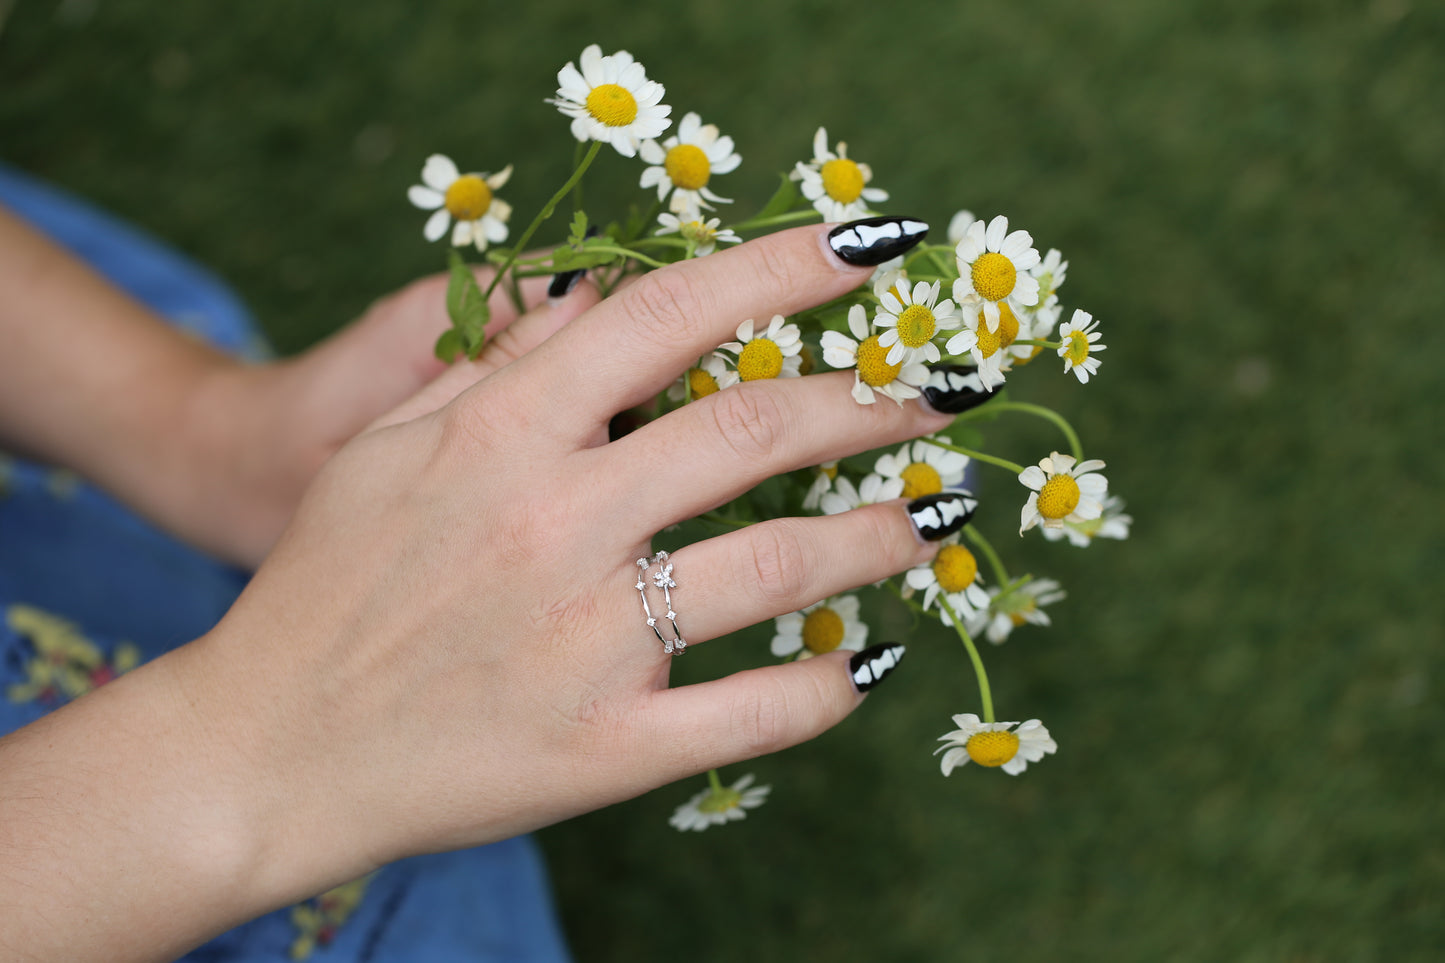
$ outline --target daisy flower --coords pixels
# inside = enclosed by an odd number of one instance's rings
[[[740,243],[742,239],[731,228],[719,230],[720,218],[712,218],[704,221],[699,211],[693,207],[676,213],[662,212],[659,216],[660,229],[655,232],[656,236],[679,234],[685,239],[694,243],[693,255],[699,257],[712,253],[718,243]]]
[[[1045,755],[1057,752],[1057,745],[1040,721],[983,723],[976,714],[964,713],[952,717],[957,729],[939,738],[945,744],[935,751],[944,753],[941,763],[942,773],[947,777],[953,769],[972,761],[987,767],[1000,767],[1011,776],[1024,772],[1029,762],[1039,762]]]
[[[1039,298],[1040,304],[1055,295],[1066,279],[1069,262],[1064,260],[1059,250],[1051,248],[1036,265],[1029,269],[1029,273],[1037,280],[1039,287]]]
[[[963,239],[969,227],[976,219],[972,212],[966,209],[961,209],[952,216],[946,234],[948,243],[956,245]]]
[[[874,404],[876,391],[901,405],[904,400],[921,395],[920,386],[928,380],[930,372],[922,363],[916,362],[889,364],[886,359],[887,349],[881,345],[879,335],[870,334],[864,306],[855,304],[849,309],[848,324],[854,339],[831,329],[824,332],[821,339],[824,361],[835,368],[855,368],[855,382],[851,395],[858,404]]]
[[[691,397],[694,401],[737,383],[739,379],[736,373],[727,368],[725,360],[716,354],[709,354],[696,366],[688,369],[667,391],[667,397],[673,401],[680,401],[687,397],[687,383],[691,385]]]
[[[1038,303],[1039,281],[1027,271],[1040,261],[1038,252],[1032,245],[1031,235],[1025,231],[1008,232],[1008,219],[1000,214],[986,225],[981,219],[973,222],[955,248],[959,275],[953,286],[953,294],[961,305],[977,304],[987,318],[987,329],[992,332],[998,329],[1001,302],[1006,302],[1017,311]]]
[[[1097,330],[1098,322],[1091,314],[1080,309],[1075,309],[1070,320],[1064,323],[1059,330],[1061,345],[1057,353],[1065,362],[1065,372],[1072,370],[1081,383],[1087,383],[1091,375],[1096,373],[1100,365],[1100,360],[1092,355],[1106,349],[1106,345],[1098,342],[1102,334]]]
[[[658,137],[669,125],[670,106],[659,103],[665,92],[662,85],[646,79],[645,70],[626,50],[604,57],[598,45],[592,44],[580,56],[580,70],[569,61],[558,73],[557,98],[546,100],[572,119],[571,132],[579,142],[591,140],[609,143],[623,156],[635,157],[641,140]]]
[[[865,646],[869,627],[859,619],[860,602],[856,595],[844,594],[821,601],[800,611],[786,614],[775,619],[775,635],[771,643],[772,655],[782,658],[796,654],[799,660],[841,649],[858,652]]]
[[[755,321],[749,318],[740,325],[736,332],[737,341],[721,345],[718,351],[727,351],[736,355],[735,371],[742,381],[747,381],[800,376],[802,344],[798,325],[785,323],[783,315],[774,315],[764,333],[755,333]]]
[[[988,608],[984,611],[976,613],[967,626],[967,630],[974,636],[982,634],[994,645],[1003,644],[1015,628],[1028,624],[1047,626],[1052,622],[1042,607],[1061,600],[1066,597],[1058,582],[1050,579],[1029,580],[1006,590],[994,586],[988,590],[990,598]]]
[[[812,161],[798,162],[790,178],[801,181],[801,191],[823,217],[825,222],[844,222],[862,218],[871,212],[866,204],[887,201],[887,192],[866,186],[872,179],[871,168],[846,157],[846,143],[839,141],[836,154],[829,150],[826,129],[820,126],[815,135]]]
[[[834,479],[838,477],[838,461],[830,461],[815,467],[817,475],[804,497],[802,507],[808,511],[819,511],[823,496],[830,493]]]
[[[680,831],[702,831],[714,825],[720,825],[745,818],[746,810],[760,807],[766,800],[771,786],[751,787],[754,777],[751,773],[741,778],[730,787],[724,787],[719,783],[697,794],[685,804],[677,808],[668,823]]]
[[[1099,518],[1075,523],[1065,523],[1062,529],[1042,528],[1043,535],[1047,540],[1057,541],[1066,537],[1075,547],[1087,547],[1095,537],[1123,540],[1129,538],[1132,516],[1123,513],[1124,501],[1117,496],[1109,495],[1103,501],[1103,512]]]
[[[1021,315],[1014,316],[1010,308],[1009,313],[1020,324],[1019,340],[1050,340],[1061,313],[1057,296],[1051,295],[1031,310],[1027,310]],[[1010,344],[1006,349],[1008,357],[1005,367],[1026,365],[1045,349],[1037,345]],[[1004,329],[1007,324],[1001,308],[1000,328]]]
[[[656,140],[648,139],[641,143],[639,152],[642,159],[650,165],[642,173],[640,186],[644,188],[657,186],[659,201],[663,200],[669,191],[673,193],[668,209],[676,213],[688,208],[712,208],[708,202],[731,203],[731,199],[720,197],[709,190],[707,186],[712,175],[729,173],[739,166],[741,159],[734,151],[732,138],[720,135],[717,127],[711,124],[703,125],[697,112],[688,112],[679,123],[676,134],[659,145]]]
[[[879,265],[870,276],[868,283],[871,287],[875,296],[880,299],[884,293],[906,282],[907,274],[903,268],[905,257],[901,255]]]
[[[962,481],[970,459],[965,455],[931,444],[921,438],[905,444],[897,452],[881,455],[875,463],[875,472],[885,480],[900,480],[902,484],[902,497],[912,500],[927,495],[936,494],[959,485]],[[950,444],[950,439],[940,435],[927,436]]]
[[[1061,528],[1067,522],[1082,522],[1099,518],[1102,513],[1102,500],[1107,492],[1107,479],[1096,471],[1106,466],[1103,461],[1095,459],[1076,464],[1072,456],[1053,452],[1036,466],[1028,466],[1018,477],[1021,483],[1032,490],[1021,512],[1020,534],[1041,523],[1046,527]]]
[[[1016,359],[1011,347],[1022,331],[1019,317],[1008,304],[998,305],[998,323],[993,331],[988,328],[985,314],[976,304],[966,305],[962,329],[948,340],[944,349],[951,355],[969,354],[985,388],[990,391],[1005,381],[1004,373],[1011,368]],[[1020,352],[1024,348],[1032,346],[1020,346]]]
[[[831,515],[838,514],[864,506],[892,500],[901,496],[904,486],[903,480],[899,478],[884,479],[874,472],[864,477],[856,488],[848,478],[840,474],[834,481],[834,490],[821,495],[819,506],[824,514]]]
[[[954,537],[943,545],[930,563],[909,570],[905,575],[905,582],[909,589],[924,592],[923,609],[928,610],[942,592],[949,604],[961,620],[966,620],[988,607],[991,597],[980,583],[977,560],[971,551]]]
[[[426,160],[421,176],[423,184],[410,186],[407,199],[418,208],[435,211],[425,224],[423,234],[428,241],[436,241],[444,235],[455,218],[451,242],[455,247],[473,243],[479,251],[485,250],[488,244],[505,242],[508,234],[507,221],[511,214],[511,206],[493,194],[506,184],[512,173],[511,165],[496,173],[460,173],[455,163],[445,155],[433,154]]]
[[[919,362],[934,363],[941,359],[941,352],[932,339],[938,332],[957,328],[963,323],[952,300],[937,301],[941,283],[917,282],[910,291],[905,279],[901,279],[880,294],[880,307],[874,321],[878,326],[889,329],[880,336],[879,344],[888,349],[886,360],[891,364]]]

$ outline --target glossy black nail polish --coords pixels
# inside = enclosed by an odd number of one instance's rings
[[[910,519],[922,537],[928,541],[937,541],[960,530],[972,517],[979,504],[967,491],[949,490],[916,499],[908,504],[907,511]]]
[[[868,648],[854,654],[849,661],[850,678],[857,691],[861,693],[868,691],[878,684],[892,672],[901,660],[906,650],[905,646],[899,643],[882,643]]]
[[[858,220],[835,227],[828,235],[828,243],[839,258],[850,264],[858,266],[876,266],[911,249],[926,236],[930,226],[925,222],[914,218],[895,216],[886,216]]]
[[[978,406],[995,397],[994,393],[985,388],[975,368],[971,366],[955,365],[938,365],[931,367],[929,379],[922,388],[923,396],[929,406],[940,413],[957,414]]]

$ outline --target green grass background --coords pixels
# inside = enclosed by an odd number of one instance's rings
[[[988,659],[1002,718],[1043,718],[1062,749],[1018,779],[970,767],[943,780],[929,752],[954,713],[978,708],[965,656],[946,636],[914,633],[909,663],[852,718],[814,744],[752,764],[775,798],[743,824],[684,838],[664,824],[696,779],[543,832],[570,940],[580,960],[1427,960],[1445,948],[1441,584],[1441,430],[1445,232],[1445,8],[1406,0],[980,4],[710,3],[637,4],[398,2],[201,4],[21,0],[0,32],[0,157],[120,212],[213,266],[239,288],[282,351],[298,350],[356,315],[371,299],[442,263],[403,196],[427,153],[441,149],[476,167],[519,166],[506,197],[528,213],[562,180],[572,152],[564,120],[546,105],[557,69],[590,41],[636,53],[679,113],[694,108],[735,136],[745,164],[725,185],[746,212],[826,124],[894,195],[886,209],[927,216],[941,229],[957,207],[1007,215],[1072,261],[1063,300],[1099,315],[1109,350],[1097,381],[1079,387],[1049,359],[1010,382],[1016,394],[1066,409],[1137,520],[1133,540],[1080,550],[1012,536],[1020,492],[1005,475],[986,473],[983,522],[1015,567],[1058,577],[1070,591],[1051,630],[1022,631]],[[703,649],[678,666],[686,680],[762,660],[765,638]],[[1000,453],[1027,462],[1056,442],[1046,429],[1011,421],[993,434]],[[590,198],[624,198],[640,167],[606,156]]]

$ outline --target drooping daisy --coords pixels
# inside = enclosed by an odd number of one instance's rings
[[[1097,372],[1101,362],[1095,355],[1106,349],[1106,345],[1098,342],[1102,334],[1097,330],[1098,322],[1091,314],[1080,309],[1075,309],[1070,320],[1064,323],[1059,330],[1061,345],[1057,353],[1065,362],[1065,372],[1072,370],[1081,383],[1087,383],[1091,375]]]
[[[668,388],[667,397],[674,401],[680,401],[687,397],[687,383],[691,388],[691,397],[694,401],[737,383],[739,379],[736,373],[728,369],[723,358],[714,353],[704,357],[698,365],[688,369],[675,383]]]
[[[885,480],[896,479],[903,481],[901,496],[910,500],[956,487],[961,483],[970,460],[968,456],[931,444],[921,438],[905,444],[897,452],[880,455],[875,464],[875,472]],[[950,439],[941,435],[927,436],[950,444]]]
[[[1019,324],[1019,340],[1030,340],[1039,341],[1050,340],[1061,311],[1057,295],[1050,295],[1045,301],[1015,317]],[[1005,348],[1010,362],[1004,368],[1023,366],[1038,356],[1044,349],[1038,345],[1014,343]],[[1001,330],[1007,324],[1001,310]]]
[[[665,92],[662,85],[646,79],[645,69],[625,50],[604,57],[599,46],[593,43],[583,51],[579,60],[580,70],[569,61],[558,73],[557,97],[546,100],[572,119],[571,132],[578,141],[594,140],[609,143],[623,156],[635,157],[641,140],[658,137],[669,125],[670,106],[660,103]]]
[[[1011,368],[1016,359],[1009,349],[1022,331],[1019,318],[1011,306],[1004,304],[999,306],[999,319],[995,330],[988,329],[985,313],[976,304],[966,306],[962,329],[948,340],[945,347],[950,355],[970,354],[984,388],[990,391],[1005,381],[1004,373]]]
[[[1029,762],[1039,762],[1045,755],[1057,752],[1057,745],[1040,721],[983,723],[976,714],[965,713],[952,716],[957,729],[939,738],[945,744],[935,751],[944,753],[941,763],[942,773],[947,777],[953,769],[966,764],[971,760],[985,767],[1001,768],[1011,776],[1024,772]]]
[[[956,245],[963,239],[969,227],[976,219],[972,212],[966,209],[961,209],[952,216],[946,234],[948,243]]]
[[[423,184],[410,186],[407,199],[418,208],[435,211],[424,226],[424,236],[429,241],[435,241],[445,235],[454,217],[456,221],[450,241],[455,247],[473,243],[480,252],[490,243],[506,241],[508,231],[506,223],[511,213],[511,206],[493,194],[509,181],[513,169],[511,165],[496,173],[460,173],[455,163],[447,155],[433,154],[426,161],[421,175]]]
[[[823,600],[800,611],[786,614],[775,619],[775,635],[771,644],[772,655],[782,658],[796,654],[798,659],[805,659],[839,649],[859,652],[867,642],[868,626],[859,619],[860,602],[856,595],[845,594]]]
[[[1103,501],[1103,512],[1099,518],[1075,523],[1066,522],[1062,529],[1043,528],[1042,533],[1047,540],[1056,541],[1066,538],[1076,547],[1087,547],[1095,537],[1122,540],[1129,538],[1132,516],[1123,513],[1124,503],[1120,497],[1109,495]]]
[[[988,606],[990,597],[986,589],[980,584],[977,560],[971,551],[960,543],[956,537],[951,537],[940,549],[931,562],[911,569],[905,575],[906,586],[915,591],[924,591],[923,608],[930,609],[940,594],[944,595],[959,619],[965,621]],[[948,625],[948,620],[940,608],[940,616]]]
[[[816,466],[815,470],[817,474],[804,497],[802,507],[808,511],[819,511],[823,496],[830,492],[834,481],[838,476],[838,462],[835,460]]]
[[[901,255],[881,263],[871,274],[868,283],[874,292],[875,296],[881,300],[882,294],[906,282],[907,274],[903,267],[906,258]]]
[[[941,359],[941,352],[932,339],[940,332],[957,328],[963,323],[952,300],[937,301],[941,283],[916,282],[910,291],[906,280],[899,280],[894,286],[882,292],[875,324],[886,329],[880,337],[879,344],[888,349],[886,360],[891,364],[919,362],[934,363]]]
[[[693,251],[694,256],[706,256],[714,251],[718,243],[740,243],[742,239],[732,228],[719,229],[720,218],[703,219],[697,208],[689,208],[675,214],[670,212],[662,212],[659,216],[660,229],[655,232],[656,236],[680,234],[682,238],[695,244]]]
[[[1042,607],[1064,599],[1066,595],[1057,581],[1049,579],[1030,580],[1006,589],[995,586],[987,589],[990,597],[987,609],[977,613],[967,626],[968,631],[975,636],[982,634],[994,645],[1003,644],[1015,628],[1028,624],[1047,626],[1052,622]]]
[[[731,352],[736,356],[735,366],[738,377],[743,381],[747,381],[800,376],[802,342],[798,325],[785,323],[783,315],[775,315],[764,332],[755,334],[755,323],[751,318],[741,323],[736,332],[737,341],[724,344],[717,350]]]
[[[675,136],[669,138],[660,145],[653,139],[644,140],[640,146],[640,157],[650,165],[642,172],[640,187],[657,187],[659,201],[673,191],[669,209],[675,213],[691,208],[712,208],[708,202],[731,203],[731,199],[716,196],[707,186],[712,175],[729,173],[739,166],[741,159],[734,151],[732,138],[720,135],[718,128],[711,124],[703,125],[697,112],[689,112],[681,119]]]
[[[848,323],[853,340],[840,332],[829,330],[824,332],[821,339],[824,361],[834,368],[855,368],[855,383],[851,395],[859,404],[873,404],[877,393],[892,399],[900,405],[907,399],[921,395],[920,386],[928,380],[930,373],[927,367],[919,362],[889,364],[886,359],[887,349],[881,345],[879,335],[869,333],[866,308],[856,304],[850,308]]]
[[[822,215],[825,222],[844,222],[866,217],[870,212],[867,204],[888,200],[888,192],[866,186],[872,179],[871,167],[848,158],[846,154],[846,143],[839,141],[836,154],[829,150],[826,129],[820,126],[815,135],[812,161],[798,162],[790,177],[801,182],[801,192]]]
[[[1067,522],[1081,522],[1099,518],[1102,513],[1102,500],[1107,493],[1107,479],[1097,471],[1106,466],[1103,461],[1095,459],[1076,464],[1072,456],[1053,452],[1036,466],[1028,466],[1018,477],[1021,483],[1032,490],[1021,512],[1020,534],[1041,523],[1046,527],[1061,528]]]
[[[900,497],[905,486],[901,478],[885,479],[876,473],[868,473],[856,487],[848,478],[840,474],[834,481],[834,490],[821,495],[819,506],[824,514],[831,515],[838,514],[867,505],[880,503]]]
[[[751,787],[754,776],[748,773],[729,787],[708,788],[692,797],[689,802],[677,808],[668,823],[680,831],[702,831],[714,825],[720,825],[745,818],[746,810],[760,807],[766,800],[771,786]]]
[[[1040,261],[1029,232],[1020,230],[1008,233],[1008,219],[1000,214],[985,226],[982,220],[973,221],[956,247],[957,265],[960,277],[953,284],[953,294],[960,304],[966,306],[976,304],[984,312],[989,332],[996,331],[999,325],[1000,304],[1006,302],[1017,311],[1038,303],[1039,281],[1027,271]]]
[[[1039,282],[1039,302],[1042,303],[1052,296],[1056,295],[1058,290],[1066,280],[1069,261],[1063,260],[1060,250],[1051,248],[1034,267],[1029,269],[1029,273]]]

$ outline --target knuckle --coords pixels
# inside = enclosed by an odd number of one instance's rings
[[[793,708],[787,689],[776,681],[771,680],[761,683],[733,706],[731,727],[743,750],[749,758],[777,751],[788,744],[787,735],[791,730]]]
[[[737,250],[746,252],[751,261],[749,268],[749,282],[761,303],[781,303],[798,293],[801,271],[790,246],[775,243],[744,245]]]
[[[890,505],[855,513],[861,529],[856,535],[859,547],[866,550],[868,556],[878,560],[879,567],[893,573],[913,565],[919,552],[919,547],[915,539],[901,530],[899,511]]]
[[[641,337],[656,344],[675,344],[679,338],[688,339],[699,333],[706,315],[705,299],[686,271],[665,269],[653,272],[621,292],[623,307]]]
[[[770,390],[751,390],[752,386],[743,385],[718,393],[711,409],[717,431],[722,441],[732,455],[750,461],[770,456],[784,434],[786,414]]]
[[[761,600],[778,612],[791,610],[809,603],[802,600],[810,583],[808,550],[796,525],[789,520],[781,519],[755,526],[750,540],[752,565],[757,582],[754,590]]]

